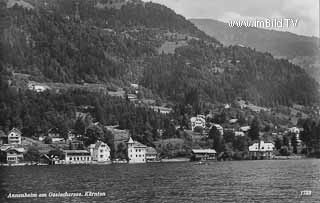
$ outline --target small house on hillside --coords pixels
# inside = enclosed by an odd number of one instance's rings
[[[196,116],[198,117],[192,117],[190,120],[191,124],[191,128],[193,132],[196,128],[200,128],[205,129],[206,127],[206,123],[205,116],[201,115]]]
[[[21,133],[22,135],[21,131],[16,128],[13,128],[13,129],[9,131],[8,138],[8,144],[21,144]]]
[[[59,130],[57,128],[53,128],[49,130],[48,133],[48,137],[51,138],[53,144],[54,143],[65,143],[65,139],[61,136]]]

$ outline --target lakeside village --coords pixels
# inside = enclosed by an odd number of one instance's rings
[[[295,105],[289,108],[270,109],[252,104],[239,98],[232,104],[222,104],[202,114],[193,117],[184,116],[180,123],[173,119],[166,128],[156,130],[156,139],[153,135],[143,136],[136,136],[126,129],[120,129],[119,125],[113,126],[104,126],[97,122],[92,121],[90,113],[78,112],[76,116],[79,123],[74,125],[74,129],[63,129],[54,128],[32,135],[24,135],[18,127],[10,129],[0,130],[0,165],[6,166],[25,165],[83,164],[139,163],[156,162],[221,160],[249,160],[272,159],[294,159],[312,155],[320,151],[320,141],[311,131],[311,127],[306,133],[303,128],[308,117],[313,115],[318,118],[319,109],[309,109],[303,106]],[[147,105],[154,111],[162,115],[170,117],[176,113],[174,109],[162,106]],[[128,94],[126,99],[138,106],[146,102],[138,99],[137,94]],[[42,88],[33,86],[33,90],[40,93],[46,90]],[[121,92],[121,97],[124,97],[124,92]],[[79,126],[83,133],[79,133]],[[84,106],[86,110],[91,107]],[[138,88],[136,84],[133,89]],[[110,96],[120,96],[116,94]]]
[[[58,129],[54,128],[49,130],[46,135],[38,138],[38,140],[32,138],[24,137],[19,129],[13,128],[7,134],[0,130],[0,160],[2,166],[37,165],[72,164],[100,164],[123,163],[142,163],[155,162],[194,161],[202,161],[217,160],[220,156],[215,149],[210,148],[204,149],[192,149],[188,159],[161,159],[157,149],[161,144],[157,145],[157,148],[145,145],[137,141],[133,140],[127,131],[117,129],[116,126],[109,126],[108,129],[119,136],[122,135],[122,142],[125,146],[126,158],[122,159],[112,159],[111,156],[112,151],[109,145],[99,140],[85,148],[80,136],[74,134],[70,130],[67,140],[60,135]],[[278,159],[282,156],[276,156],[276,150],[274,142],[265,142],[261,140],[248,146],[249,158],[253,160],[262,159]],[[208,134],[208,131],[213,128],[219,135],[223,136],[226,130],[220,124],[213,124],[208,129],[205,115],[199,115],[190,119],[191,125],[191,132],[198,134],[197,131],[204,130],[201,135]],[[294,135],[297,150],[302,150],[302,143],[299,136],[303,129],[295,127],[291,127],[285,132]],[[251,127],[249,126],[243,126],[233,133],[237,137],[245,137]],[[238,119],[231,119],[229,123],[236,123]],[[45,144],[50,139],[50,144]]]

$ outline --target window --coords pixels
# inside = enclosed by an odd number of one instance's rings
[[[132,155],[129,156],[132,157]]]
[[[69,160],[72,161],[72,157],[70,157]]]
[[[141,155],[138,156],[141,157]]]
[[[138,157],[138,155],[135,156]]]
[[[103,150],[100,150],[100,153],[103,153]]]
[[[77,157],[78,162],[79,161],[79,157]]]
[[[103,158],[103,155],[100,155],[100,158]]]
[[[137,148],[136,151],[137,152],[138,152]]]

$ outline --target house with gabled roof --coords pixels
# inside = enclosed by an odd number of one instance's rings
[[[13,128],[13,129],[9,131],[8,136],[8,144],[12,145],[13,143],[13,145],[18,144],[18,145],[21,144],[21,133],[22,135],[21,131],[16,128]]]
[[[23,161],[25,149],[20,147],[15,147],[12,145],[6,145],[8,146],[3,146],[0,148],[0,152],[5,158],[5,160],[0,160],[10,164],[16,164],[22,161]]]
[[[147,147],[146,150],[146,162],[154,162],[159,160],[158,153],[155,148],[151,147]]]
[[[109,146],[105,143],[101,141],[97,141],[95,144],[91,144],[89,147],[89,149],[92,159],[92,161],[100,163],[105,163],[110,162],[110,151],[111,151]]]

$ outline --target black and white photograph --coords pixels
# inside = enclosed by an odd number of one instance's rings
[[[311,203],[320,202],[320,0],[97,0],[0,0],[0,203],[232,203]]]

